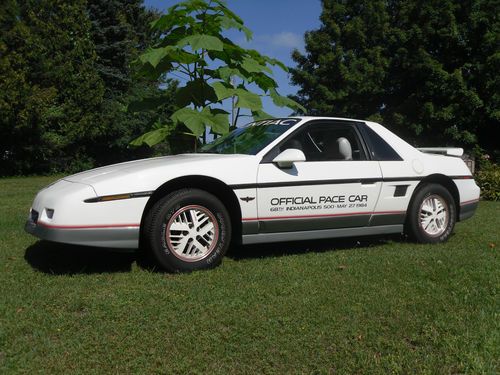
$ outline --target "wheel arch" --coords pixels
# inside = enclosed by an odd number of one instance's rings
[[[174,191],[184,188],[194,188],[202,190],[212,194],[222,202],[228,211],[231,219],[232,235],[232,241],[241,242],[242,234],[242,219],[241,209],[234,191],[226,184],[220,180],[215,178],[201,175],[189,175],[175,178],[166,182],[157,188],[147,202],[142,214],[141,221],[141,241],[143,236],[144,222],[148,213],[155,203],[168,194]]]
[[[456,185],[452,179],[448,176],[441,174],[432,174],[427,176],[422,180],[420,182],[416,187],[412,196],[409,206],[410,207],[416,192],[419,188],[425,184],[432,183],[440,184],[448,190],[452,196],[455,204],[456,212],[456,220],[459,221],[460,213],[460,197],[458,189]]]

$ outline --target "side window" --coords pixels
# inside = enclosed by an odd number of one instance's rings
[[[374,131],[368,126],[364,126],[363,128],[366,135],[371,146],[373,156],[376,160],[383,161],[399,161],[403,160],[395,150],[383,139]]]
[[[366,160],[366,156],[363,149],[358,135],[353,126],[341,124],[329,123],[314,123],[307,126],[296,135],[282,143],[279,147],[279,153],[289,148],[296,148],[302,150],[306,157],[306,161],[337,161]]]

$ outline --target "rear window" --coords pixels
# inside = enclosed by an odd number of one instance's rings
[[[373,130],[368,126],[364,126],[363,128],[370,144],[373,158],[380,161],[399,161],[403,160],[395,150],[381,137]]]

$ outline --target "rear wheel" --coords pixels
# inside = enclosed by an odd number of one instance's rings
[[[429,183],[422,186],[417,190],[413,198],[408,211],[408,216],[405,230],[408,236],[417,241],[423,243],[437,243],[446,241],[453,231],[456,219],[456,209],[454,200],[449,191],[441,185]]]
[[[180,272],[211,268],[220,264],[230,242],[231,232],[230,217],[224,205],[213,195],[205,191],[197,189],[184,189],[173,192],[156,203],[149,212],[145,221],[145,235],[149,246],[155,258],[162,267],[173,272]]]

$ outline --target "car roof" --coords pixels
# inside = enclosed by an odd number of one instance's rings
[[[303,120],[330,120],[351,121],[362,122],[366,122],[367,120],[356,119],[352,118],[339,117],[319,116],[288,116],[291,118],[295,118]]]

